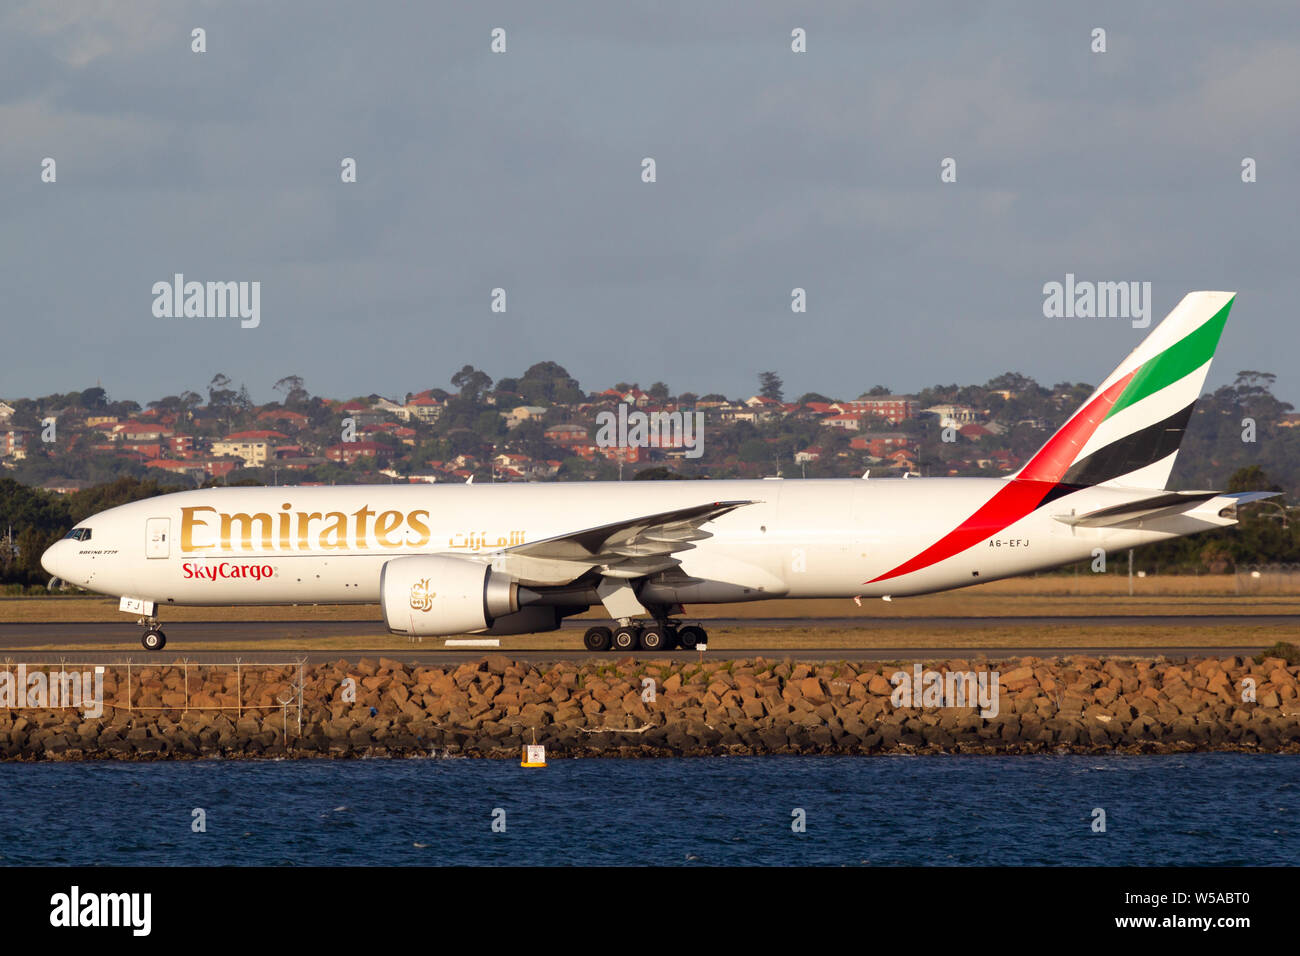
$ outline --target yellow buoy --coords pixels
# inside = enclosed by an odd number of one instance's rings
[[[542,768],[546,766],[544,745],[534,744],[529,745],[525,745],[521,767],[528,768]]]

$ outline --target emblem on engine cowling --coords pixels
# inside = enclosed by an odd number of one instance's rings
[[[426,612],[431,611],[436,593],[429,590],[429,579],[425,578],[414,583],[411,588],[410,595],[410,609]]]

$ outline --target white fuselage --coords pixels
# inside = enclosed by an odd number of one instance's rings
[[[626,519],[717,501],[752,501],[702,527],[710,535],[676,555],[686,575],[710,584],[683,597],[700,601],[903,595],[938,591],[1043,569],[1172,536],[1164,531],[1073,527],[1052,516],[1116,506],[1152,492],[1093,486],[1070,493],[1002,527],[992,523],[980,541],[928,566],[878,582],[867,583],[914,557],[974,515],[1007,484],[1003,479],[938,478],[535,483],[216,488],[170,494],[109,509],[81,523],[83,540],[63,539],[42,560],[51,574],[93,591],[167,605],[252,605],[377,602],[383,563],[401,556],[443,554],[485,561],[507,548]]]

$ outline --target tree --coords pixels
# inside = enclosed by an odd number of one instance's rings
[[[760,390],[759,394],[763,397],[779,402],[783,400],[783,382],[777,373],[773,371],[766,371],[759,374]]]
[[[1017,394],[1036,385],[1034,380],[1018,373],[1007,372],[990,380],[985,387],[990,391],[999,390],[1007,390]]]
[[[644,481],[647,480],[684,480],[686,476],[681,475],[666,467],[662,466],[653,466],[640,470],[634,474],[632,480]]]
[[[544,459],[555,456],[555,449],[546,438],[544,424],[536,419],[529,419],[516,426],[509,434],[508,449],[535,459]]]
[[[579,383],[560,365],[552,361],[538,362],[527,369],[517,383],[517,391],[524,396],[527,401],[533,404],[565,404],[581,401],[583,396]]]
[[[82,490],[68,496],[67,501],[69,513],[73,521],[78,521],[105,510],[134,501],[180,490],[178,486],[161,484],[155,479],[120,478],[111,482]]]
[[[1267,394],[1271,393],[1271,388],[1276,380],[1276,375],[1272,373],[1262,372],[1251,370],[1243,370],[1238,372],[1236,379],[1233,386],[1242,397]]]
[[[450,380],[451,384],[458,389],[461,397],[467,401],[477,404],[481,399],[482,394],[492,387],[492,377],[466,363],[461,370],[453,375]]]
[[[87,410],[97,410],[102,409],[108,404],[106,391],[101,387],[94,387],[81,391],[80,405]]]
[[[182,399],[178,396],[172,395],[148,402],[148,407],[161,412],[180,412],[182,409]]]
[[[500,414],[492,410],[485,410],[474,421],[474,431],[484,438],[492,439],[503,435],[508,431],[504,420]]]
[[[1202,546],[1199,553],[1200,561],[1210,573],[1219,574],[1224,573],[1231,566],[1235,565],[1231,550],[1226,544],[1218,540],[1210,540]]]
[[[4,517],[4,525],[0,527],[0,582],[27,585],[42,583],[48,578],[39,565],[40,554],[71,527],[66,500],[4,477],[0,479],[0,512]],[[12,544],[9,535],[12,528]]]
[[[1261,491],[1283,491],[1281,487],[1273,483],[1269,477],[1259,465],[1255,464],[1240,468],[1229,477],[1225,491],[1232,492]]]
[[[297,375],[289,375],[278,380],[273,387],[275,391],[281,392],[284,396],[282,401],[285,406],[298,405],[307,402],[310,396],[304,386],[304,381],[302,377]]]
[[[216,373],[208,385],[209,405],[215,408],[226,408],[233,404],[237,397],[237,391],[231,388],[231,380],[223,373]]]
[[[742,442],[738,451],[740,460],[749,463],[759,463],[770,461],[774,456],[774,451],[768,444],[760,438],[752,438]]]

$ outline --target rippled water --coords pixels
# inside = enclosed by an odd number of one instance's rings
[[[1182,756],[888,757],[758,757],[632,760],[555,760],[544,770],[524,770],[513,762],[462,759],[41,764],[0,766],[0,863],[85,864],[929,864],[1296,865],[1300,860],[1300,757],[1196,753]],[[206,811],[206,833],[191,832],[194,807]],[[1093,808],[1106,812],[1106,833],[1092,832]],[[795,808],[805,811],[806,833],[792,833]],[[491,832],[495,809],[504,809],[505,833]]]

